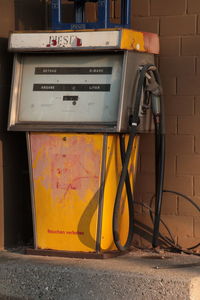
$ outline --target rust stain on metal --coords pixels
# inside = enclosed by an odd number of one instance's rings
[[[76,191],[80,199],[84,199],[85,194],[88,192],[88,187],[93,195],[98,189],[99,177],[99,172],[98,167],[100,163],[100,152],[87,142],[84,137],[80,138],[73,136],[69,138],[65,142],[58,136],[54,135],[43,136],[39,134],[34,136],[34,141],[32,144],[33,166],[34,167],[33,171],[34,181],[40,181],[43,187],[51,191],[53,199],[60,201],[66,200],[71,198],[71,191]]]

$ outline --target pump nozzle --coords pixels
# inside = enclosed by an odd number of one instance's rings
[[[152,112],[154,116],[159,116],[161,113],[161,107],[160,100],[161,102],[160,96],[158,96],[154,94],[152,94],[151,100]]]

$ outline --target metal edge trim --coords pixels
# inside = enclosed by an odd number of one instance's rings
[[[28,154],[29,175],[30,187],[31,199],[32,213],[33,223],[33,227],[34,243],[34,247],[37,248],[37,238],[36,221],[35,203],[34,185],[33,178],[32,161],[31,149],[30,132],[26,132],[27,152]]]
[[[122,113],[124,105],[124,97],[126,82],[126,73],[127,67],[128,55],[128,51],[124,51],[123,58],[122,75],[121,86],[120,93],[120,97],[118,113],[117,126],[117,132],[121,132],[122,130]]]
[[[66,48],[62,47],[52,48],[41,47],[35,48],[26,47],[22,48],[14,47],[9,48],[9,52],[24,53],[40,52],[42,51],[46,53],[57,52],[62,52],[60,53],[74,51],[78,52],[85,51],[100,51],[98,50],[105,51],[110,51],[112,50],[125,51],[123,50],[117,46],[92,46],[90,47],[72,47]]]
[[[105,182],[106,166],[107,147],[107,144],[108,138],[107,134],[104,134],[103,137],[103,143],[102,156],[101,175],[101,180],[99,198],[99,202],[97,226],[96,243],[96,250],[98,254],[101,250],[101,241],[102,225],[103,213],[104,195]]]
[[[19,103],[19,88],[21,81],[21,76],[22,68],[21,70],[22,60],[22,56],[18,54],[15,54],[13,63],[12,80],[10,97],[9,104],[9,113],[7,129],[10,130],[10,128],[16,124],[17,120],[18,109]]]

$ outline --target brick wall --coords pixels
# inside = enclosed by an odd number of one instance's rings
[[[46,13],[45,6],[45,2],[47,5],[47,0],[14,0],[15,6],[15,30],[41,30],[45,28],[46,22],[45,17]]]
[[[175,190],[188,196],[200,206],[200,61],[199,57],[200,51],[200,4],[199,0],[134,0],[132,10],[132,25],[134,29],[138,30],[154,32],[160,35],[161,52],[158,62],[162,79],[165,99],[167,142],[166,171],[164,188]],[[189,203],[182,198],[172,194],[165,194],[163,203],[162,218],[171,229],[177,242],[184,247],[188,247],[200,241],[200,215],[196,209]],[[137,199],[147,204],[149,204],[154,188],[154,173],[153,140],[152,136],[147,135],[142,137],[141,146],[141,152],[138,181]],[[138,211],[138,233],[136,242],[142,245],[149,246],[152,226],[146,209],[139,208]]]
[[[22,29],[44,29],[45,18],[44,13],[45,9],[44,0],[0,0],[0,248],[15,246],[21,243],[29,241],[32,236],[32,224],[30,196],[26,146],[26,141],[24,133],[7,132],[7,124],[9,101],[11,83],[13,55],[8,53],[8,38],[10,31]]]
[[[5,224],[4,211],[5,207],[4,198],[5,191],[4,184],[5,183],[4,178],[4,167],[5,163],[4,159],[3,154],[4,153],[6,120],[7,120],[6,115],[8,111],[8,106],[10,86],[10,81],[11,65],[12,61],[7,53],[7,38],[9,31],[14,28],[14,23],[13,14],[14,10],[13,1],[0,0],[0,5],[0,250],[4,245],[4,238]]]
[[[165,99],[167,134],[167,150],[166,165],[165,188],[172,189],[185,194],[193,199],[200,206],[200,97],[200,62],[199,58],[200,50],[200,5],[199,0],[133,0],[132,17],[133,28],[138,30],[154,32],[160,34],[161,54],[159,58],[159,63],[163,84]],[[0,216],[0,247],[3,242],[3,226],[6,232],[8,245],[15,243],[20,239],[19,233],[23,226],[27,227],[29,217],[22,222],[19,213],[16,217],[15,211],[21,211],[25,216],[24,209],[26,205],[23,199],[26,190],[24,174],[25,165],[24,159],[25,140],[21,134],[6,133],[6,128],[10,83],[11,73],[9,56],[6,52],[7,44],[7,37],[10,30],[15,29],[43,29],[44,21],[42,17],[44,13],[44,0],[15,0],[15,27],[13,23],[11,0],[1,0],[0,39],[0,97],[1,101],[0,116]],[[164,195],[162,218],[173,232],[175,239],[180,245],[187,247],[199,241],[200,235],[200,218],[198,213],[189,203],[173,194]],[[143,135],[141,141],[141,152],[139,164],[138,187],[136,194],[137,201],[148,204],[154,192],[154,164],[153,135]],[[137,206],[137,227],[136,244],[150,246],[152,226],[147,209]],[[3,225],[3,211],[6,212]],[[2,13],[2,9],[7,9],[6,13]],[[1,157],[4,152],[4,158]]]

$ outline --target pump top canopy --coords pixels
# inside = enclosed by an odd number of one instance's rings
[[[116,29],[101,30],[69,31],[59,31],[15,32],[11,33],[9,40],[9,51],[14,52],[48,52],[57,51],[61,52],[70,51],[111,50],[134,50],[140,52],[145,52],[155,54],[159,54],[159,39],[157,34],[136,31],[129,29],[121,29]]]

